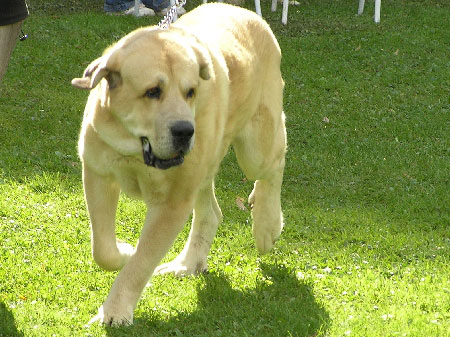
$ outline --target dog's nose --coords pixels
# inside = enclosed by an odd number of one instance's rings
[[[174,144],[176,148],[181,148],[187,145],[192,137],[194,133],[194,127],[191,122],[185,121],[179,121],[175,123],[170,127],[170,131],[172,135]]]

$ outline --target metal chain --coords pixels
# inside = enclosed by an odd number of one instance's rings
[[[177,12],[177,9],[184,6],[186,4],[186,0],[175,0],[175,4],[169,9],[167,13],[158,25],[158,28],[163,29],[168,29],[171,23],[172,23]]]

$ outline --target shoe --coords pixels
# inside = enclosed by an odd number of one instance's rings
[[[145,5],[141,4],[138,11],[137,17],[150,16],[154,16],[155,14],[154,10],[151,9],[146,7]],[[125,14],[130,15],[135,15],[135,8],[134,6],[126,11],[125,10]]]

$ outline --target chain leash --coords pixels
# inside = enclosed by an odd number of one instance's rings
[[[158,27],[160,29],[168,29],[171,23],[172,23],[177,12],[177,9],[184,6],[186,4],[186,0],[175,0],[175,4],[169,9],[167,13],[161,21],[159,22]]]

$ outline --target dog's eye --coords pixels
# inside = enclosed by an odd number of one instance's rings
[[[154,99],[159,99],[161,95],[162,91],[160,87],[153,87],[155,88],[148,89],[145,94],[145,98],[146,97]]]
[[[195,89],[192,88],[187,92],[186,97],[188,98],[192,98],[195,94]]]

